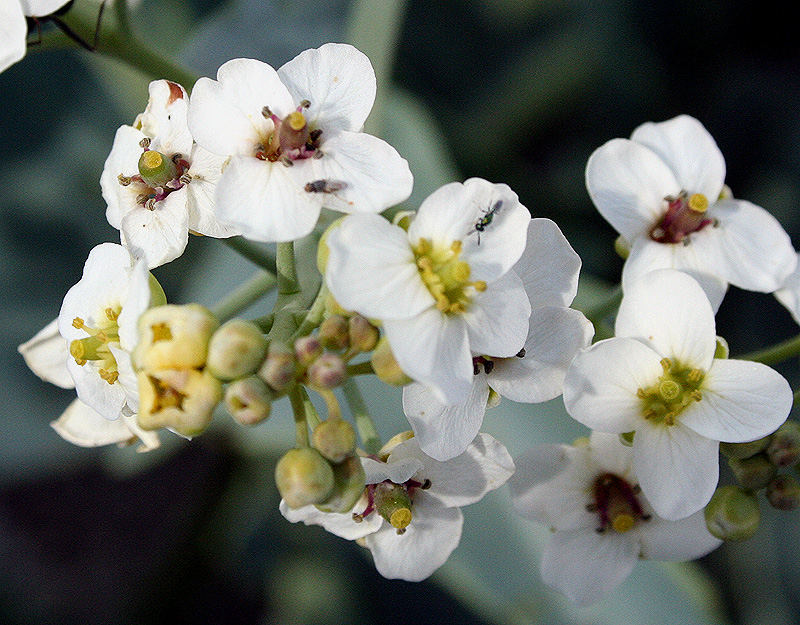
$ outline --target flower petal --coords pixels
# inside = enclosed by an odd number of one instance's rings
[[[110,383],[100,377],[94,362],[90,361],[82,366],[77,364],[74,359],[68,359],[67,367],[75,383],[75,388],[79,399],[103,417],[109,420],[115,420],[119,418],[126,401],[126,394],[121,384],[117,382]]]
[[[122,126],[117,129],[111,151],[106,159],[100,180],[102,195],[107,204],[106,215],[107,220],[114,227],[120,230],[122,218],[133,208],[137,207],[136,197],[139,193],[136,187],[131,185],[122,185],[119,180],[120,175],[129,177],[138,174],[138,162],[143,150],[139,143],[145,136],[141,131],[130,126]]]
[[[378,514],[370,514],[358,524],[353,519],[352,513],[326,513],[319,510],[313,505],[306,506],[294,509],[288,507],[282,499],[278,508],[284,517],[291,522],[297,522],[301,521],[306,525],[320,525],[327,531],[337,536],[350,540],[356,540],[377,531],[383,524],[383,520]],[[365,501],[363,500],[355,505],[355,509],[363,508]]]
[[[61,437],[71,443],[83,447],[94,447],[112,444],[128,443],[135,439],[136,435],[131,431],[124,419],[108,420],[78,399],[75,399],[58,419],[50,424]]]
[[[407,458],[402,460],[394,461],[390,463],[378,461],[371,458],[360,458],[366,475],[365,484],[376,484],[384,481],[389,480],[397,484],[402,484],[409,480],[423,468],[424,464],[422,461],[416,458]]]
[[[705,506],[713,494],[718,482],[719,466],[718,454],[719,442],[703,437],[679,422],[673,426],[651,426],[637,428],[633,443],[635,471],[643,492],[658,515],[668,520],[677,520],[693,514]]]
[[[54,319],[38,332],[28,341],[18,346],[18,351],[23,357],[29,368],[39,377],[43,380],[65,389],[74,388],[74,382],[67,368],[67,361],[70,357],[69,346],[67,342],[58,331],[58,320]]]
[[[800,264],[799,262],[793,273],[786,280],[781,288],[774,293],[777,300],[789,311],[796,323],[800,324]]]
[[[187,174],[191,177],[191,181],[184,188],[188,195],[186,205],[188,216],[188,226],[190,231],[215,238],[225,238],[241,234],[237,229],[220,224],[215,215],[216,201],[215,196],[217,183],[222,174],[222,169],[228,158],[211,153],[196,144],[191,154],[191,164]]]
[[[126,245],[134,257],[145,259],[148,268],[158,267],[179,257],[183,252],[188,242],[188,214],[186,203],[188,198],[186,189],[181,189],[171,193],[163,200],[156,202],[152,210],[140,205],[130,210],[123,216],[120,226]]]
[[[641,543],[641,558],[650,560],[667,561],[680,561],[691,560],[702,557],[722,544],[721,540],[713,536],[708,530],[706,525],[704,511],[701,510],[686,518],[676,521],[667,521],[652,515],[648,522],[640,524],[639,539]]]
[[[4,71],[9,67],[23,58],[26,51],[27,24],[20,3],[12,0],[0,3],[0,43],[0,72]]]
[[[488,285],[485,291],[474,293],[470,307],[463,317],[467,325],[470,347],[473,353],[493,356],[501,358],[515,356],[523,346],[529,327],[528,321],[531,313],[529,301],[519,278],[515,273],[509,272]]]

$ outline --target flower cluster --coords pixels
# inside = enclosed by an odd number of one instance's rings
[[[729,284],[778,296],[800,320],[797,256],[780,224],[760,207],[731,197],[721,152],[699,121],[686,116],[638,128],[629,139],[614,139],[592,154],[585,173],[589,193],[601,214],[618,230],[626,260],[613,336],[593,343],[595,324],[571,306],[577,292],[581,260],[553,221],[534,217],[510,187],[478,178],[443,185],[413,210],[391,210],[410,197],[413,181],[409,166],[392,145],[361,131],[376,96],[376,78],[368,58],[349,45],[330,44],[304,52],[277,70],[256,59],[233,59],[189,88],[164,79],[150,83],[148,107],[130,124],[118,129],[100,181],[108,222],[120,231],[121,244],[103,243],[90,252],[82,279],[66,294],[59,318],[19,348],[32,370],[48,382],[76,390],[78,398],[53,425],[64,438],[80,445],[141,442],[140,451],[155,448],[162,428],[191,439],[209,428],[220,405],[241,425],[251,427],[269,418],[277,402],[288,399],[296,429],[296,446],[281,456],[274,473],[286,519],[318,526],[368,548],[381,575],[412,581],[424,580],[445,563],[461,539],[464,507],[509,481],[516,511],[554,531],[542,560],[543,579],[582,605],[599,600],[630,573],[637,559],[681,560],[701,557],[726,539],[740,538],[756,526],[734,522],[742,508],[759,510],[755,492],[766,487],[769,502],[784,510],[800,504],[800,486],[777,470],[800,461],[800,430],[787,420],[794,398],[788,381],[764,363],[729,359],[725,342],[716,335],[715,315]],[[231,240],[267,272],[212,311],[196,304],[170,305],[150,271],[182,255],[191,234]],[[513,461],[505,446],[482,431],[485,412],[502,399],[536,404],[562,396],[569,415],[592,430],[586,441],[533,448]],[[402,388],[402,408],[411,428],[383,445],[355,380],[365,373]],[[314,244],[319,272],[311,281],[297,277],[294,242]],[[272,314],[252,320],[232,318],[275,286],[279,293]],[[718,488],[720,445],[742,486]],[[309,393],[320,396],[327,414],[320,415]],[[20,56],[4,51],[0,69]],[[340,403],[343,394],[353,416],[352,425]],[[259,243],[277,244],[275,258]]]

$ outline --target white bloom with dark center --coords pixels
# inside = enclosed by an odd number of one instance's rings
[[[445,563],[460,541],[464,517],[459,508],[478,501],[488,492],[501,486],[513,474],[514,465],[504,446],[486,434],[480,434],[461,455],[445,462],[435,461],[420,450],[416,438],[401,437],[402,443],[390,442],[380,455],[381,459],[363,458],[367,487],[365,494],[349,514],[323,513],[313,505],[291,510],[283,501],[280,506],[281,513],[292,522],[302,521],[308,525],[320,525],[330,532],[347,539],[356,540],[371,550],[377,571],[384,577],[409,581],[422,581]]]
[[[521,516],[547,525],[553,531],[543,553],[541,573],[545,583],[556,588],[580,606],[595,603],[618,586],[631,573],[638,559],[673,561],[690,560],[703,556],[721,544],[706,528],[703,510],[679,521],[667,521],[655,514],[649,501],[639,487],[634,467],[632,449],[623,445],[617,435],[594,432],[590,440],[574,445],[543,445],[530,450],[515,460],[516,471],[509,481],[515,509]]]
[[[683,115],[661,123],[646,123],[636,129],[630,139],[613,139],[594,152],[587,163],[586,181],[589,194],[601,214],[620,234],[631,248],[623,272],[624,287],[651,270],[662,268],[675,268],[689,273],[701,283],[716,311],[729,283],[744,289],[770,293],[779,288],[794,269],[797,262],[789,237],[774,217],[763,209],[747,201],[732,199],[725,186],[725,161],[714,140],[700,122],[689,116]]]
[[[651,272],[628,286],[616,319],[616,337],[598,342],[576,356],[565,375],[564,401],[569,415],[594,430],[620,434],[633,432],[633,463],[642,489],[659,516],[673,521],[690,515],[707,504],[717,485],[719,469],[719,442],[747,442],[767,436],[786,420],[794,400],[788,382],[774,370],[760,363],[714,358],[717,344],[713,309],[698,282],[686,274],[669,268]]]
[[[216,80],[201,78],[193,87],[188,124],[196,141],[207,150],[229,158],[217,188],[216,213],[219,220],[242,232],[246,238],[265,242],[292,241],[311,233],[323,207],[346,213],[377,213],[409,197],[413,181],[407,162],[385,141],[360,132],[375,100],[376,78],[368,58],[349,44],[326,44],[318,49],[305,51],[276,71],[270,66],[254,59],[234,59],[220,66]]]

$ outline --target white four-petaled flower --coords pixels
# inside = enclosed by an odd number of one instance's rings
[[[565,374],[564,399],[568,414],[594,430],[621,434],[633,432],[633,463],[642,489],[658,515],[673,521],[690,515],[707,504],[717,486],[719,467],[718,452],[719,442],[747,442],[766,436],[786,421],[794,398],[788,382],[776,371],[760,363],[715,358],[716,340],[714,313],[699,283],[685,273],[669,269],[652,271],[628,286],[616,320],[616,337],[599,342],[577,355]]]
[[[290,241],[307,235],[314,228],[323,207],[346,213],[377,213],[409,197],[413,179],[407,163],[388,142],[360,132],[375,100],[376,78],[368,58],[349,44],[326,44],[318,49],[305,51],[276,71],[267,64],[251,59],[234,59],[220,66],[216,80],[201,77],[193,88],[189,113],[189,127],[198,145],[230,159],[217,186],[216,213],[219,220],[241,231],[245,237],[263,242]]]
[[[772,292],[779,288],[795,267],[797,260],[789,238],[776,219],[763,209],[749,202],[730,198],[725,186],[725,161],[714,140],[700,122],[690,116],[682,115],[664,122],[643,124],[634,131],[630,139],[613,139],[594,152],[587,163],[586,182],[591,198],[601,214],[620,234],[631,248],[623,270],[623,288],[649,271],[661,268],[675,268],[689,273],[701,283],[716,311],[729,283],[751,291]]]
[[[381,460],[363,457],[362,462],[366,475],[367,491],[350,514],[324,513],[313,505],[291,510],[282,500],[280,511],[289,521],[322,526],[329,532],[350,540],[358,540],[371,551],[378,572],[386,578],[419,581],[427,578],[447,560],[460,541],[464,517],[459,508],[478,501],[488,492],[502,486],[514,472],[514,465],[505,447],[489,435],[480,433],[462,454],[445,462],[435,461],[420,450],[416,438],[400,437],[404,441],[397,443],[396,436],[380,454]],[[384,492],[391,492],[390,498],[381,499]],[[405,500],[405,507],[397,502]]]
[[[544,549],[541,567],[543,580],[567,595],[575,603],[583,605],[594,603],[613,590],[631,573],[638,559],[673,561],[690,560],[703,556],[722,543],[707,530],[702,510],[676,522],[658,518],[644,493],[640,491],[634,469],[632,449],[623,445],[617,435],[594,432],[589,440],[575,445],[544,445],[536,447],[515,459],[516,471],[509,481],[515,509],[524,517],[547,525],[553,533]]]

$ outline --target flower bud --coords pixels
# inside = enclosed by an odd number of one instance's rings
[[[318,338],[311,336],[305,336],[296,340],[294,344],[294,349],[297,360],[301,365],[308,366],[323,354],[323,348]]]
[[[618,236],[614,243],[614,249],[618,256],[624,260],[628,258],[631,249],[630,245],[624,237]]]
[[[346,319],[340,315],[333,315],[326,318],[319,327],[319,340],[325,348],[335,350],[341,350],[345,349],[349,346],[348,323]]]
[[[395,213],[391,223],[401,228],[407,232],[413,220],[416,215],[416,211],[401,210]]]
[[[796,509],[800,504],[800,484],[793,476],[784,474],[776,477],[767,487],[766,492],[766,496],[771,506],[777,509],[788,511]]]
[[[486,408],[489,409],[497,407],[502,401],[502,396],[490,387],[489,390],[489,394],[487,398]]]
[[[721,336],[716,336],[716,346],[714,356],[715,359],[726,359],[729,357],[730,349],[727,341]]]
[[[374,504],[377,512],[394,527],[398,530],[398,533],[403,533],[412,520],[412,501],[404,486],[387,481],[377,484],[374,493]]]
[[[773,433],[769,445],[766,450],[766,452],[772,462],[779,467],[789,467],[797,464],[800,459],[800,423],[793,421],[786,421]]]
[[[149,309],[142,314],[139,320],[139,332],[140,340],[133,353],[134,362],[139,369],[150,371],[166,369],[199,369],[205,365],[210,337],[219,324],[209,310],[198,304],[190,304],[185,306],[167,305]]]
[[[212,374],[224,381],[231,380],[249,375],[255,372],[263,362],[267,349],[267,341],[258,326],[251,322],[240,319],[232,319],[221,326],[211,337],[208,350],[207,367]]]
[[[777,474],[777,468],[763,452],[744,459],[737,459],[729,458],[728,463],[734,474],[741,486],[748,489],[757,490],[765,487]]]
[[[373,352],[371,358],[371,363],[376,374],[381,381],[393,386],[403,386],[414,381],[403,372],[395,359],[385,335],[379,341],[377,346]]]
[[[739,460],[751,457],[765,450],[769,444],[771,436],[768,436],[754,441],[743,443],[730,443],[724,442],[720,443],[720,450],[726,457]]]
[[[729,485],[718,488],[712,497],[704,512],[707,527],[710,533],[719,539],[736,541],[750,538],[757,530],[760,520],[760,508],[755,494],[737,486]]]
[[[325,502],[315,505],[320,511],[330,513],[346,513],[352,510],[364,493],[365,485],[365,473],[360,460],[358,456],[350,456],[341,463],[333,465],[334,479],[334,487],[333,494]]]
[[[318,451],[308,447],[290,449],[278,462],[275,471],[276,484],[281,496],[290,508],[298,508],[308,505],[324,502],[332,496],[334,485],[334,474],[331,466]]]
[[[201,433],[208,427],[214,409],[222,397],[222,384],[209,373],[192,369],[143,371],[138,374],[139,392],[139,410],[137,420],[140,427],[144,430],[152,430],[164,427],[188,439]]]
[[[379,339],[380,335],[378,328],[369,322],[366,318],[359,314],[356,314],[349,318],[349,331],[350,345],[361,352],[368,352],[374,349]]]
[[[284,344],[275,342],[269,344],[268,355],[261,368],[258,374],[271,388],[277,391],[282,392],[288,389],[295,381],[296,369],[296,363],[293,350]]]
[[[326,459],[335,464],[340,463],[355,453],[357,443],[355,430],[349,422],[339,418],[333,418],[322,422],[315,427],[312,438],[313,445]]]
[[[338,355],[331,353],[325,353],[316,359],[309,367],[307,371],[307,376],[310,386],[320,389],[330,389],[338,387],[344,382],[347,377],[346,366],[344,362]]]
[[[226,409],[233,418],[242,425],[251,426],[262,422],[270,416],[271,410],[272,392],[263,380],[256,375],[236,380],[229,384],[225,392],[224,400]]]

